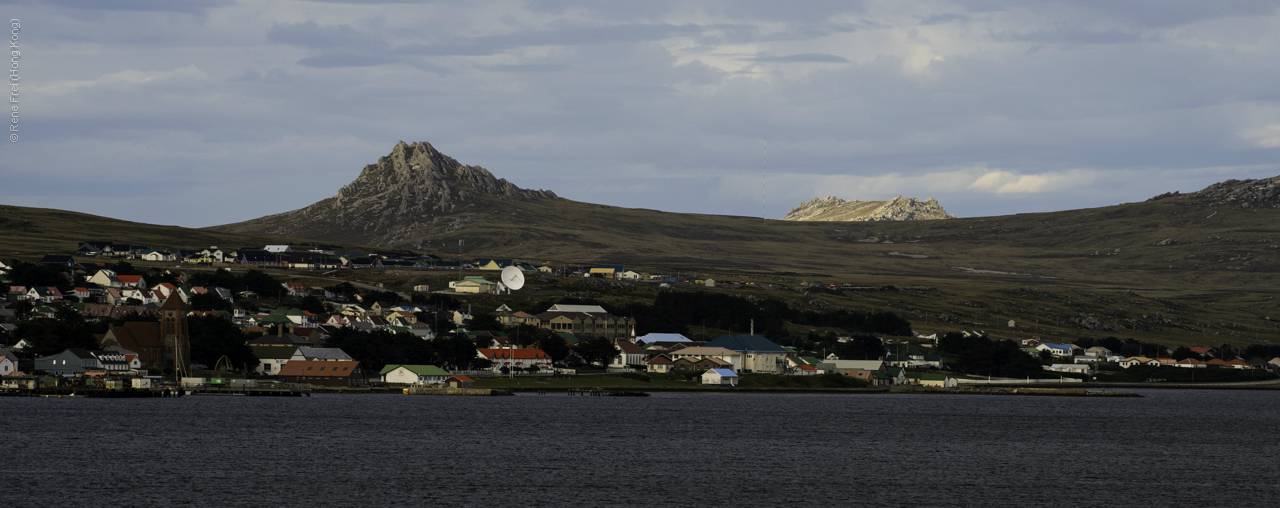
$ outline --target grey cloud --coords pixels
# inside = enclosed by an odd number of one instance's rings
[[[342,48],[350,50],[384,50],[388,48],[388,44],[380,37],[373,35],[358,32],[349,25],[321,26],[311,21],[303,23],[293,24],[278,24],[273,26],[267,34],[268,40],[277,43],[295,45],[318,49],[325,49]]]
[[[934,14],[920,18],[920,25],[934,25],[947,23],[953,21],[966,21],[970,18],[966,16],[952,13],[946,13],[942,14]]]
[[[41,1],[11,2],[17,4],[49,6],[86,10],[111,11],[156,12],[169,12],[189,14],[201,14],[210,9],[234,5],[234,0],[184,0],[180,1],[170,0],[39,0]]]
[[[817,53],[804,53],[783,56],[761,55],[757,55],[746,60],[764,62],[799,63],[850,63],[846,58],[836,55]]]
[[[1117,30],[1099,31],[1093,31],[1081,29],[1065,28],[1057,30],[1020,33],[1010,32],[995,33],[991,34],[991,39],[1003,41],[1026,42],[1048,44],[1127,44],[1143,41],[1142,34]]]

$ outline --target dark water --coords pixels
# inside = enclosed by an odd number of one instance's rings
[[[396,505],[431,506],[1035,506],[1278,506],[1280,495],[1280,393],[1231,391],[1144,391],[1142,400],[990,396],[658,394],[646,399],[553,395],[505,397],[356,396],[324,395],[296,399],[192,397],[177,399],[0,399],[0,432],[4,449],[0,506],[170,506],[174,505],[271,506]]]

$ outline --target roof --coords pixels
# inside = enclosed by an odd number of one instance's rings
[[[355,361],[345,360],[343,361],[290,361],[282,366],[276,376],[338,377],[349,377],[358,373],[359,362]]]
[[[673,342],[692,342],[691,340],[679,333],[649,333],[636,339],[637,343]]]
[[[321,348],[306,346],[301,346],[296,349],[297,354],[301,354],[306,359],[343,360],[354,360],[352,357],[340,348]]]
[[[660,355],[655,357],[646,363],[656,365],[667,364],[672,364],[673,362],[667,357],[663,355]]]
[[[742,353],[720,347],[700,346],[698,347],[689,347],[677,350],[671,352],[671,354],[699,356],[722,356],[741,355]]]
[[[294,334],[290,333],[286,333],[280,336],[274,335],[265,335],[261,337],[247,341],[246,344],[251,346],[260,345],[283,345],[306,346],[311,346],[315,344]]]
[[[475,380],[464,375],[453,375],[445,380],[455,380],[467,382],[471,382]]]
[[[600,306],[596,305],[576,305],[554,304],[545,312],[596,313],[607,313],[607,311]]]
[[[786,353],[785,349],[762,336],[756,335],[723,335],[705,345],[708,347],[721,347],[736,351],[770,352]]]
[[[116,344],[128,350],[138,352],[141,360],[149,362],[155,360],[151,357],[146,348],[160,348],[164,347],[160,332],[160,324],[156,322],[126,322],[118,326],[111,326],[107,334],[114,337]],[[107,345],[105,338],[102,345]]]
[[[259,360],[287,360],[292,357],[299,347],[295,346],[264,345],[250,345],[251,349]]]
[[[716,368],[718,369],[709,369],[708,372],[713,372],[723,377],[740,377],[730,369],[722,369]]]
[[[172,294],[161,307],[162,310],[186,310],[189,308],[177,294]]]
[[[479,348],[478,352],[489,359],[545,359],[550,360],[550,358],[546,353],[539,349],[532,348],[514,349],[501,349]]]
[[[435,366],[429,365],[411,365],[389,364],[382,369],[379,374],[384,375],[396,369],[403,368],[411,372],[420,376],[450,376],[449,372]]]
[[[633,343],[628,341],[617,341],[616,346],[625,354],[644,354],[644,351],[640,347]]]

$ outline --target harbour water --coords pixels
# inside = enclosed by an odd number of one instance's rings
[[[1144,398],[1098,398],[994,396],[661,393],[645,398],[521,394],[515,397],[420,397],[397,395],[318,395],[308,398],[186,397],[175,399],[0,399],[0,432],[4,437],[6,506],[176,506],[390,506],[849,506],[1280,506],[1280,393],[1259,391],[1143,390]]]

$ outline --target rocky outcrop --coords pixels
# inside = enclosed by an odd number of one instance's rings
[[[799,221],[892,221],[948,219],[957,217],[946,212],[940,204],[933,198],[922,201],[915,198],[906,198],[898,196],[888,201],[848,201],[831,196],[824,199],[815,198],[791,210],[782,220]]]
[[[1147,201],[1156,201],[1166,199],[1195,200],[1208,201],[1214,205],[1238,206],[1245,208],[1280,208],[1280,176],[1270,178],[1254,180],[1228,180],[1213,184],[1199,191],[1185,194],[1176,191],[1155,196]]]
[[[301,209],[261,218],[226,227],[235,230],[246,230],[281,236],[345,239],[380,245],[396,245],[408,231],[420,229],[439,223],[441,228],[454,231],[474,218],[452,216],[481,201],[490,203],[559,199],[552,191],[522,189],[504,179],[497,178],[483,167],[464,165],[438,151],[427,142],[406,143],[401,141],[385,156],[366,166],[355,180],[340,189],[337,195]]]

